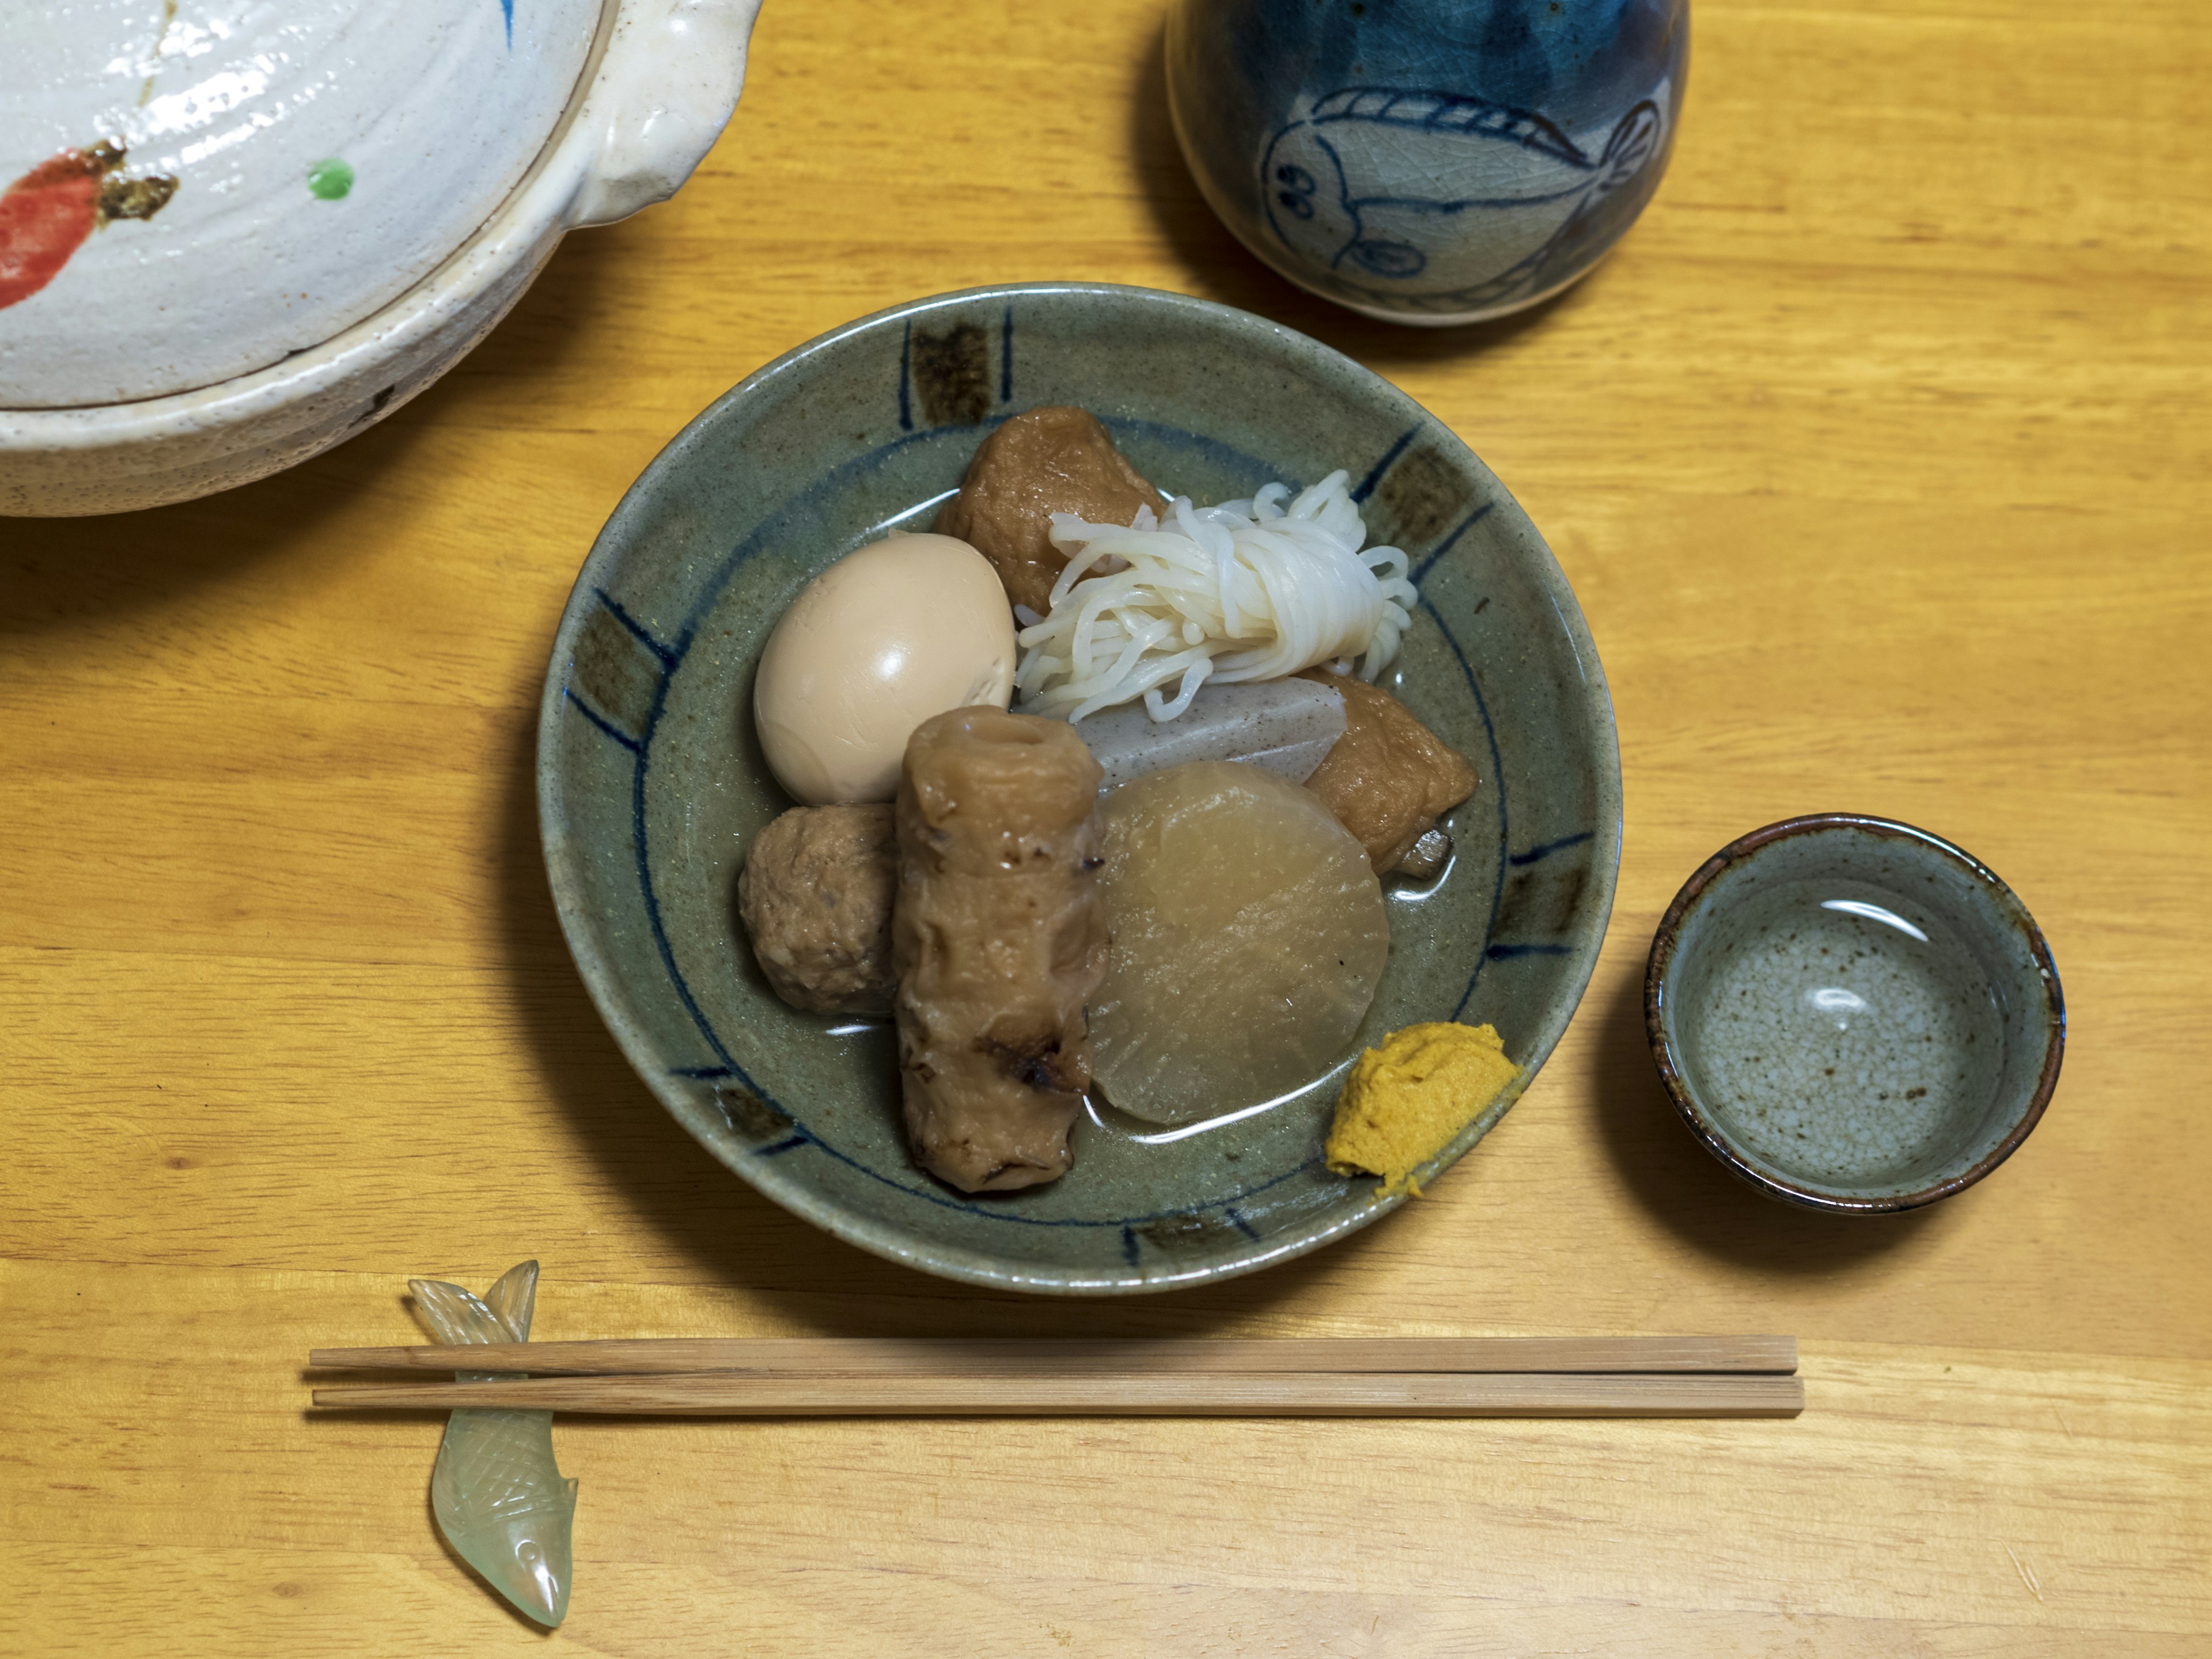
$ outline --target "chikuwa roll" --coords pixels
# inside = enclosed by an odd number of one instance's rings
[[[898,875],[892,928],[896,1016],[905,1124],[916,1162],[954,1187],[969,1192],[1011,1190],[1054,1180],[1071,1167],[1068,1136],[1091,1079],[1091,1050],[1085,1007],[1107,969],[1109,935],[1099,894],[1100,834],[1094,811],[1103,771],[1075,731],[1064,722],[974,706],[926,720],[908,740],[896,805]]]

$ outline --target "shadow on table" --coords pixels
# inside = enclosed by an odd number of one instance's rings
[[[1142,59],[1128,101],[1131,146],[1143,195],[1168,243],[1196,280],[1201,296],[1264,315],[1322,342],[1386,377],[1401,368],[1477,356],[1581,305],[1603,275],[1602,264],[1590,277],[1534,307],[1494,321],[1443,327],[1413,326],[1373,319],[1307,292],[1283,278],[1243,246],[1208,205],[1182,156],[1168,107],[1163,25]]]
[[[567,951],[544,874],[536,811],[534,733],[520,733],[510,758],[501,854],[501,933],[514,995],[554,1100],[601,1175],[634,1213],[715,1283],[741,1286],[787,1318],[827,1334],[1084,1336],[1201,1334],[1225,1320],[1248,1317],[1295,1297],[1316,1275],[1343,1272],[1377,1232],[1376,1227],[1267,1273],[1194,1290],[1103,1300],[1032,1297],[940,1279],[870,1255],[787,1212],[722,1166],[668,1114],[630,1067],[599,1016]]]
[[[417,409],[428,395],[325,455],[259,481],[193,501],[132,512],[88,517],[3,520],[6,556],[0,562],[0,639],[172,608],[200,591],[289,554],[305,568],[295,573],[312,582],[356,556],[357,547],[317,538],[319,528],[378,490],[386,476],[405,464],[422,425]]]
[[[1599,1022],[1595,1110],[1607,1152],[1637,1200],[1677,1237],[1708,1256],[1775,1273],[1812,1276],[1828,1273],[1917,1240],[1929,1242],[1942,1227],[1945,1205],[1888,1216],[1840,1216],[1797,1208],[1759,1194],[1729,1173],[1688,1131],[1658,1079],[1645,1033],[1641,963],[1634,971],[1586,1000],[1582,1018]]]
[[[295,562],[294,577],[311,582],[361,556],[374,538],[319,537],[324,526],[378,496],[405,496],[407,472],[427,436],[443,424],[467,424],[464,410],[489,394],[509,408],[527,403],[530,383],[561,374],[564,358],[588,337],[582,320],[612,304],[618,228],[567,239],[533,287],[495,331],[448,374],[378,423],[307,462],[243,486],[171,506],[89,517],[0,520],[0,640],[97,620],[169,608],[198,591],[284,556]]]

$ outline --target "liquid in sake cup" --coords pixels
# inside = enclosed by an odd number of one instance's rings
[[[2056,1085],[2065,1036],[2063,994],[2049,951],[2031,915],[1996,875],[1954,845],[1907,824],[1852,814],[1820,814],[1765,826],[1723,848],[1688,880],[1656,933],[1645,982],[1647,1033],[1662,1079],[1686,1124],[1732,1172],[1769,1195],[1808,1207],[1857,1213],[1907,1210],[1947,1197],[1987,1176],[2020,1146],[2039,1121]]]

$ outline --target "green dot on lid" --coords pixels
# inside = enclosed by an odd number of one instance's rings
[[[344,160],[330,157],[314,163],[308,171],[307,180],[309,189],[317,198],[328,201],[341,199],[348,195],[355,180],[354,170]]]

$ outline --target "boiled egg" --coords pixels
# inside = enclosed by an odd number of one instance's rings
[[[937,534],[897,534],[848,554],[810,582],[777,623],[760,659],[752,699],[756,726],[769,766],[787,792],[805,805],[884,801],[895,796],[908,738],[921,721],[951,708],[982,704],[1006,708],[1017,662],[1013,621],[1004,587],[989,562],[967,542]]]

